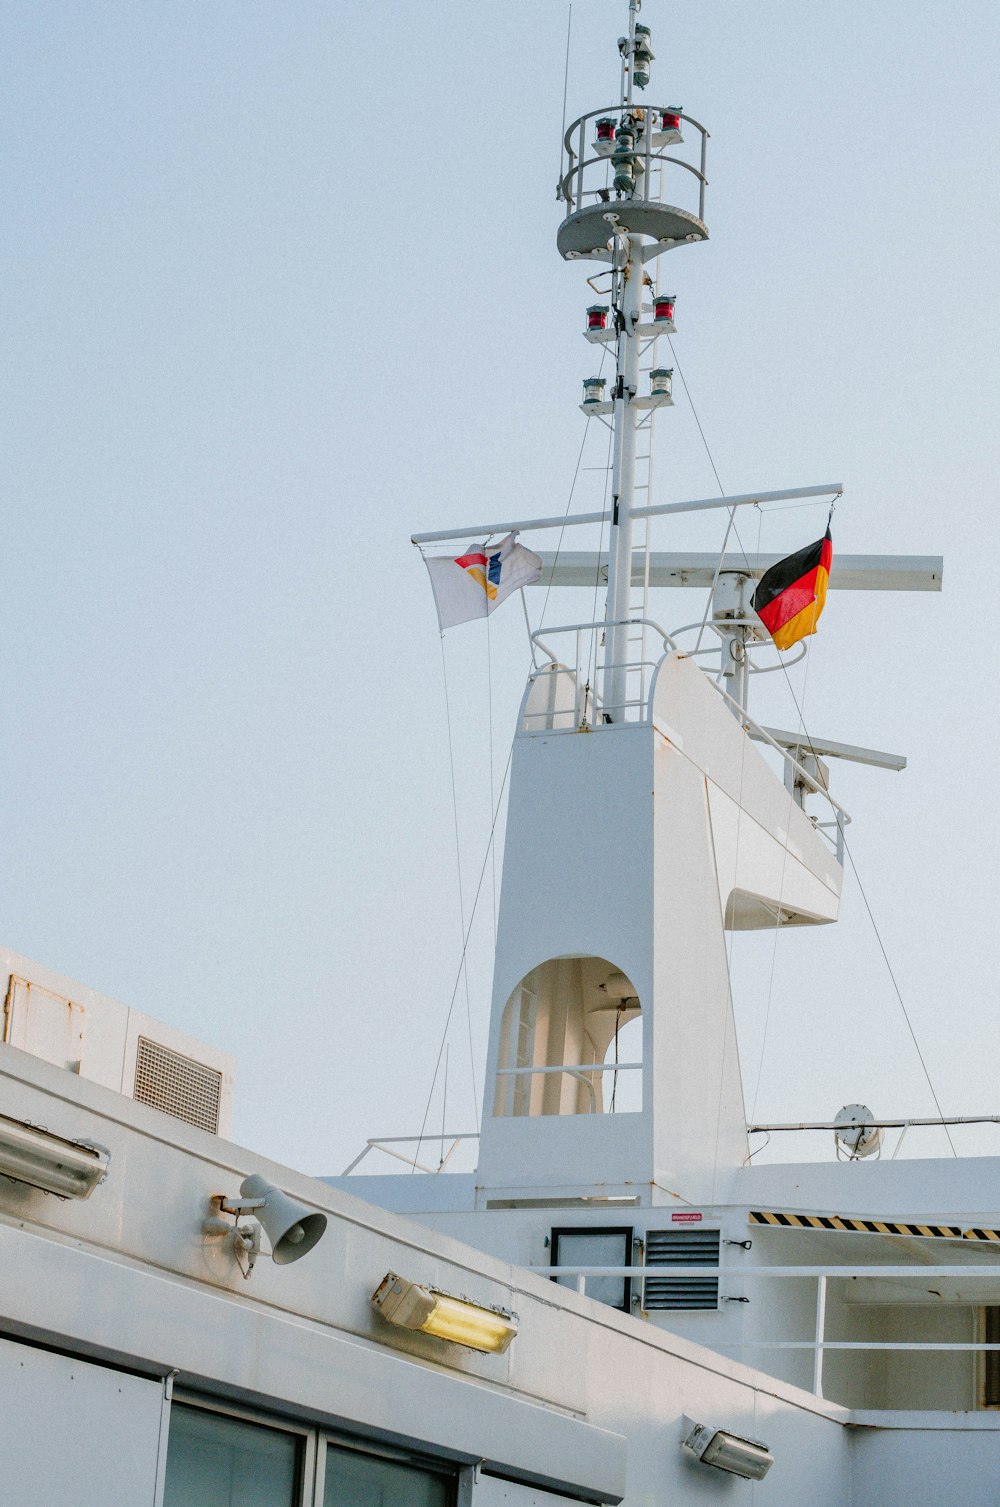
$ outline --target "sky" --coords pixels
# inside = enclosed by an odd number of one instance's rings
[[[595,356],[580,336],[590,268],[561,262],[554,242],[568,6],[385,3],[29,4],[6,4],[2,76],[3,562],[0,937],[19,952],[236,1055],[235,1140],[308,1172],[337,1173],[370,1137],[419,1131],[443,1038],[449,1067],[430,1097],[431,1124],[474,1129],[488,1023],[496,864],[486,846],[529,658],[518,604],[440,639],[413,531],[565,510],[586,424],[576,405]],[[723,487],[733,493],[844,481],[833,530],[838,551],[945,555],[941,596],[833,593],[806,665],[790,672],[812,734],[906,754],[904,774],[837,765],[832,791],[851,812],[852,873],[837,927],[733,940],[732,971],[748,1109],[759,1120],[822,1119],[858,1099],[883,1116],[936,1113],[896,992],[897,985],[945,1114],[997,1113],[997,678],[989,627],[997,560],[998,139],[994,121],[1000,18],[993,4],[891,0],[826,8],[778,0],[646,1],[655,54],[651,97],[678,103],[711,130],[706,245],[669,252],[664,273],[679,298],[675,351]],[[623,3],[573,0],[567,117],[614,102]],[[709,496],[717,483],[684,393],[657,431],[655,501]],[[741,517],[747,547],[791,552],[823,532],[816,507]],[[723,515],[660,522],[655,548],[718,549]],[[781,727],[796,715],[782,676],[754,685],[754,714]],[[588,436],[572,509],[600,506],[603,450]],[[675,591],[654,604],[667,626],[701,617],[700,595]],[[960,1150],[1000,1152],[1000,1127],[955,1131]],[[468,972],[443,1035],[480,872]],[[581,616],[580,596],[565,591],[546,604],[548,624]],[[940,1132],[911,1133],[905,1154],[947,1152]],[[797,1149],[829,1157],[826,1137]]]

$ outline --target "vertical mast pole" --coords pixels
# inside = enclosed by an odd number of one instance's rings
[[[629,627],[621,621],[628,617],[630,603],[637,412],[631,401],[638,391],[639,353],[638,325],[641,313],[643,270],[640,238],[620,234],[616,243],[622,264],[619,273],[623,329],[619,333],[615,395],[612,491],[612,514],[609,547],[609,585],[606,620],[606,649],[603,700],[611,721],[624,721]]]
[[[604,711],[611,721],[624,721],[627,686],[628,627],[620,622],[628,616],[631,590],[632,539],[636,441],[636,412],[631,401],[638,391],[639,351],[638,327],[641,311],[643,268],[640,237],[617,233],[615,247],[621,327],[618,332],[613,424],[612,518],[609,539],[609,567],[603,688]],[[629,0],[629,34],[622,79],[622,110],[631,110],[633,91],[633,69],[636,18],[642,0]]]

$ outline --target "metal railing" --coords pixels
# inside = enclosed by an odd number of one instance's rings
[[[531,672],[522,703],[519,725],[524,733],[560,731],[554,719],[572,714],[572,724],[562,730],[596,729],[608,722],[648,723],[652,716],[652,692],[647,689],[647,672],[653,672],[662,661],[653,662],[642,657],[623,662],[628,677],[640,676],[639,693],[614,706],[605,703],[591,682],[591,665],[595,682],[608,666],[593,650],[593,636],[615,627],[634,627],[652,630],[662,643],[664,652],[687,653],[678,646],[676,632],[669,632],[653,619],[645,616],[632,616],[610,623],[600,620],[573,623],[536,630],[530,634],[533,653],[537,647],[550,663]],[[754,741],[765,744],[779,756],[786,771],[802,786],[828,803],[833,818],[827,821],[814,820],[815,827],[828,839],[840,864],[844,861],[845,828],[851,824],[850,813],[801,762],[706,672],[706,679]],[[532,690],[541,677],[554,671],[563,671],[575,681],[574,705],[544,707],[529,711]],[[546,639],[567,633],[575,634],[575,655],[572,663],[564,663]]]
[[[528,1271],[548,1277],[567,1276],[576,1278],[576,1291],[585,1296],[587,1278],[642,1278],[668,1275],[672,1278],[704,1278],[707,1272],[717,1273],[721,1281],[728,1277],[740,1283],[759,1278],[808,1278],[817,1282],[815,1327],[812,1338],[796,1340],[745,1340],[732,1345],[720,1341],[720,1349],[814,1351],[812,1392],[822,1398],[824,1354],[829,1351],[980,1353],[1000,1351],[1000,1342],[840,1340],[826,1338],[827,1285],[830,1279],[913,1280],[952,1278],[997,1280],[1000,1300],[1000,1261],[993,1265],[906,1265],[884,1266],[864,1265],[785,1266],[751,1265],[730,1268],[708,1263],[699,1265],[591,1266],[586,1265],[530,1266]]]
[[[495,1075],[499,1078],[520,1077],[562,1074],[569,1075],[584,1085],[590,1093],[591,1113],[599,1113],[595,1087],[590,1078],[594,1075],[642,1070],[642,1062],[614,1062],[583,1065],[550,1065],[534,1067],[498,1068]]]
[[[395,1136],[369,1138],[361,1151],[348,1165],[340,1176],[348,1176],[373,1151],[379,1151],[404,1163],[413,1170],[431,1174],[436,1174],[445,1171],[458,1145],[464,1141],[479,1140],[479,1132],[451,1133],[429,1133],[423,1135]],[[419,1146],[440,1143],[442,1148],[441,1157],[437,1166],[428,1166],[396,1149],[400,1145],[409,1144]],[[444,1150],[444,1143],[449,1142],[448,1151]]]
[[[594,184],[589,169],[597,165],[607,170],[611,163],[611,154],[587,156],[587,124],[599,117],[620,117],[629,112],[634,119],[640,117],[641,132],[636,134],[636,148],[627,154],[628,158],[642,168],[642,190],[623,197],[638,199],[648,198],[653,164],[680,167],[698,180],[698,218],[704,221],[708,131],[700,122],[682,112],[671,112],[700,133],[699,167],[652,147],[652,118],[670,110],[669,106],[634,105],[627,112],[620,103],[613,106],[593,110],[575,120],[566,131],[563,141],[564,157],[556,196],[566,203],[569,215],[584,208],[585,200],[611,199],[607,184]]]
[[[651,629],[661,641],[665,652],[675,651],[678,647],[671,635],[656,621],[648,617],[633,615],[610,623],[598,620],[556,626],[534,631],[530,634],[533,653],[536,647],[546,656],[550,665],[532,671],[522,703],[520,725],[523,731],[552,731],[554,715],[565,715],[569,708],[545,708],[535,711],[528,710],[532,688],[541,675],[550,673],[553,668],[562,669],[574,679],[576,688],[573,709],[573,731],[588,727],[595,728],[611,721],[637,723],[649,721],[650,707],[647,684],[660,661],[640,657],[622,662],[627,676],[640,676],[639,692],[617,704],[606,703],[590,680],[587,667],[593,657],[595,664],[595,682],[609,668],[617,667],[618,662],[600,661],[601,675],[596,674],[597,655],[593,651],[593,637],[615,627]],[[575,634],[575,653],[573,666],[564,664],[546,641],[548,637],[568,633]]]

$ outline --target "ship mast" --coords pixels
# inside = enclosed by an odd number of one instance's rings
[[[607,416],[613,429],[610,534],[602,697],[604,720],[624,721],[629,700],[628,674],[636,494],[637,439],[642,430],[650,441],[645,458],[651,463],[653,409],[671,404],[669,371],[656,367],[655,350],[659,335],[673,329],[673,298],[643,306],[644,287],[652,285],[645,264],[670,248],[708,237],[703,220],[707,131],[696,122],[689,122],[701,135],[700,166],[666,154],[663,147],[682,143],[681,122],[688,119],[679,108],[637,104],[636,92],[648,86],[653,58],[650,31],[638,21],[642,0],[630,0],[628,33],[618,43],[622,61],[620,99],[615,112],[591,112],[573,123],[565,136],[566,168],[558,189],[570,212],[559,232],[559,247],[565,257],[610,261],[612,325],[604,338],[615,343],[616,364],[611,395],[606,402],[600,378],[587,379],[583,409],[591,417]],[[698,216],[662,202],[665,168],[678,165],[699,180]],[[588,339],[600,339],[602,308],[588,310]],[[640,392],[643,357],[651,352],[650,392]],[[590,145],[585,138],[596,115],[596,137]]]

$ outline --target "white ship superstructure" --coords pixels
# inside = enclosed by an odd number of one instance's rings
[[[572,1503],[774,1503],[776,1507],[988,1507],[1000,1494],[1000,1159],[894,1158],[911,1120],[881,1121],[862,1103],[799,1128],[828,1130],[831,1160],[754,1164],[750,1144],[797,1128],[747,1124],[727,948],[731,932],[827,926],[838,919],[850,820],[834,794],[837,759],[898,771],[904,758],[756,720],[753,679],[779,663],[751,598],[774,557],[653,549],[656,519],[840,496],[841,485],[808,482],[703,500],[658,502],[652,484],[653,423],[670,420],[673,375],[663,350],[683,303],[661,272],[706,239],[707,130],[654,86],[652,35],[631,0],[617,103],[582,115],[565,131],[557,249],[606,288],[586,309],[584,334],[602,370],[584,380],[584,412],[611,431],[609,507],[599,515],[494,520],[415,536],[424,548],[488,543],[516,531],[541,544],[544,586],[607,586],[605,611],[531,633],[534,657],[514,735],[481,1133],[448,1135],[395,1138],[375,1137],[342,1177],[311,1178],[229,1141],[235,1065],[222,1053],[11,952],[0,956],[5,1005],[0,1065],[0,1503],[44,1507],[552,1507]],[[937,557],[833,556],[832,591],[940,590]],[[700,585],[708,605],[701,623],[662,626],[652,615],[651,592]],[[552,529],[606,524],[606,550],[551,549]],[[409,1163],[401,1175],[369,1175],[364,1158],[383,1149]],[[475,1171],[449,1172],[451,1150],[475,1140]]]

